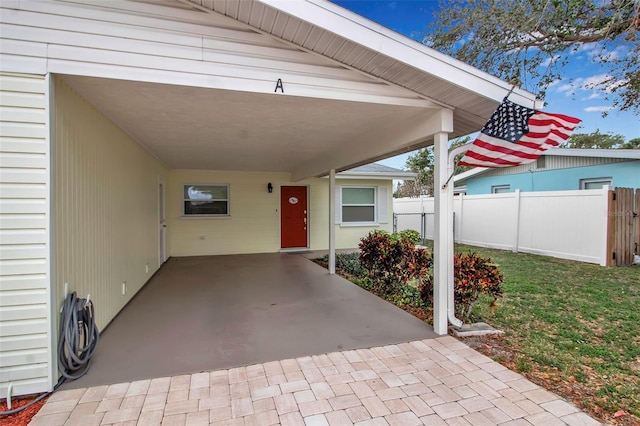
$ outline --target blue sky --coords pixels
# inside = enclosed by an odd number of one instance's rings
[[[611,110],[604,119],[601,111],[611,106],[593,91],[581,87],[586,83],[596,81],[607,73],[599,64],[593,62],[590,55],[591,51],[587,45],[574,55],[571,62],[565,69],[565,79],[552,86],[547,90],[545,111],[565,114],[582,119],[581,127],[576,130],[577,133],[589,133],[598,129],[603,133],[622,134],[626,140],[640,137],[640,118],[632,113]],[[438,8],[438,1],[403,0],[389,1],[374,0],[333,0],[333,2],[397,32],[420,41],[427,23],[431,20],[431,13]],[[381,163],[402,169],[407,158],[407,154],[381,161]]]

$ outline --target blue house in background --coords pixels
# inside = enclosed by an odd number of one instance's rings
[[[537,161],[516,167],[504,168],[475,168],[454,177],[456,192],[470,195],[511,192],[518,190],[525,192],[594,189],[600,188],[604,186],[640,188],[640,149],[562,149],[558,148],[548,150]]]

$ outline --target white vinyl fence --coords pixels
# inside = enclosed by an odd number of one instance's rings
[[[606,265],[607,248],[608,194],[609,187],[596,190],[533,192],[520,192],[466,196],[458,194],[454,200],[454,238],[457,243],[537,254]],[[424,239],[434,239],[434,199],[429,197],[394,199],[394,226],[396,230],[413,229],[419,231]]]

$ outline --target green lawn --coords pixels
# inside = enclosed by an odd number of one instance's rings
[[[457,246],[456,251],[473,251],[485,257],[490,257],[503,273],[505,293],[492,317],[486,304],[479,303],[474,312],[475,316],[505,331],[504,343],[514,351],[516,368],[522,373],[547,377],[567,387],[573,387],[585,396],[581,405],[612,414],[620,409],[640,417],[640,267],[607,267],[546,257],[466,246]]]

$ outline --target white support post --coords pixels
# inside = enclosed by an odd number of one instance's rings
[[[519,249],[519,241],[521,222],[520,212],[521,210],[521,189],[516,189],[514,194],[515,198],[516,205],[515,236],[514,245],[511,252],[518,253]]]
[[[457,222],[458,220],[457,235],[457,241],[454,242],[462,243],[463,239],[463,226],[462,226],[464,214],[464,193],[460,193],[459,196],[459,212]]]
[[[329,176],[329,274],[335,274],[335,254],[336,250],[335,243],[336,208],[338,208],[335,203],[336,197],[335,198],[336,184],[336,174],[335,169],[331,169]]]
[[[434,151],[435,155],[434,166],[435,225],[434,230],[434,299],[433,324],[434,332],[439,335],[447,335],[448,287],[449,264],[453,270],[453,243],[449,241],[449,235],[453,239],[452,211],[449,206],[447,192],[443,187],[448,178],[448,133],[441,132],[434,135]],[[448,188],[454,185],[447,185]]]

